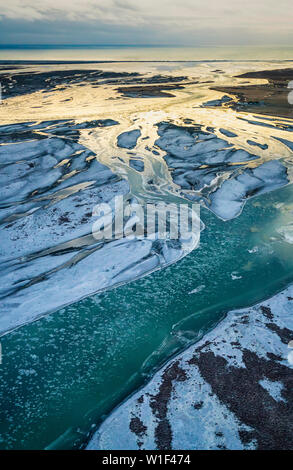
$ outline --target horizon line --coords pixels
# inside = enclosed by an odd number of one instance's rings
[[[214,44],[210,45],[204,44],[199,45],[183,44],[132,44],[98,44],[90,43],[82,44],[70,43],[64,44],[60,43],[56,44],[52,43],[36,43],[32,44],[28,43],[27,44],[9,43],[0,43],[0,48],[11,48],[15,47],[19,48],[36,47],[34,48],[43,47],[106,47],[131,47],[135,48],[146,47],[152,48],[153,47],[159,47],[182,48],[186,47],[190,48],[213,47],[266,47],[289,47],[293,48],[293,46],[289,44],[235,44],[231,45],[223,44]]]

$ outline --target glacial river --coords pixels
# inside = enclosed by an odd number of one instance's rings
[[[116,119],[120,125],[107,128],[80,130],[79,143],[96,154],[98,160],[130,183],[130,195],[141,201],[169,201],[189,197],[193,190],[179,187],[168,166],[162,144],[156,147],[156,154],[151,152],[158,137],[156,124],[165,121],[184,127],[188,118],[214,139],[225,139],[223,150],[242,150],[248,154],[256,153],[257,159],[244,162],[248,172],[267,161],[279,159],[287,170],[288,184],[253,197],[245,197],[238,215],[223,221],[216,209],[210,210],[202,202],[200,213],[203,224],[199,246],[172,264],[141,278],[99,293],[88,292],[81,300],[50,310],[52,300],[44,287],[42,294],[42,318],[15,323],[15,328],[1,338],[2,362],[0,369],[0,448],[35,449],[43,448],[58,449],[83,447],[97,426],[113,408],[145,383],[167,359],[196,341],[217,324],[230,309],[252,305],[276,293],[293,281],[293,220],[292,149],[275,138],[290,140],[293,131],[280,128],[284,120],[262,118],[228,109],[201,107],[204,102],[221,98],[221,93],[210,90],[203,77],[224,83],[233,80],[230,76],[250,69],[248,64],[232,63],[223,67],[222,73],[212,73],[217,64],[205,64],[176,69],[175,75],[186,73],[199,81],[182,90],[174,91],[175,98],[130,99],[113,96],[113,87],[95,88],[92,97],[90,87],[69,87],[43,99],[38,108],[39,92],[12,98],[1,113],[2,124],[23,123],[28,119],[38,123],[50,119],[75,119],[79,122],[95,118]],[[141,129],[141,136],[134,150],[117,148],[116,141],[119,134],[135,128]],[[41,204],[30,190],[23,201],[14,201],[3,209],[12,210],[21,203]],[[144,161],[144,172],[138,172],[129,166],[131,155],[138,156]],[[67,274],[71,268],[65,263],[63,267],[64,291],[71,292]],[[146,70],[149,75],[159,70],[156,64]],[[15,264],[25,262],[10,252]],[[226,167],[220,185],[230,176]],[[246,141],[252,140],[260,144],[257,149]],[[58,287],[58,295],[62,299],[62,282]],[[107,65],[105,69],[118,69],[118,65]],[[26,256],[25,267],[30,266],[31,258]],[[54,184],[46,196],[51,200]],[[45,286],[46,275],[37,286]],[[255,67],[260,70],[265,66],[262,62]],[[37,256],[41,264],[44,251]],[[26,289],[20,291],[25,302]],[[64,256],[60,245],[58,256]],[[23,213],[21,217],[26,220],[28,213]],[[68,106],[61,104],[70,99]],[[134,63],[127,70],[135,69]]]

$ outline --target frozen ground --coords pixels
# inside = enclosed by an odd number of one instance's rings
[[[1,206],[0,253],[2,285],[0,290],[1,300],[0,332],[4,333],[20,325],[86,296],[136,278],[178,260],[192,249],[192,242],[189,248],[183,247],[181,240],[155,243],[149,239],[139,240],[123,239],[105,242],[96,240],[92,235],[92,229],[95,219],[92,214],[93,206],[106,201],[114,209],[114,197],[122,194],[127,202],[131,201],[131,190],[127,180],[99,162],[94,151],[79,143],[80,131],[92,132],[102,128],[115,130],[117,149],[124,149],[124,161],[145,180],[146,155],[142,156],[137,148],[142,142],[141,129],[135,129],[121,133],[118,120],[109,119],[78,122],[71,120],[53,121],[2,126],[0,130],[4,141],[0,147],[1,177],[0,202]],[[237,136],[221,127],[218,133],[212,128],[203,129],[201,125],[179,126],[165,121],[155,126],[158,137],[149,151],[153,154],[160,150],[175,184],[174,191],[179,187],[183,198],[200,203],[225,220],[238,216],[249,197],[284,186],[289,182],[286,165],[279,160],[262,163],[258,155],[249,153],[224,139]],[[155,181],[157,176],[153,167],[154,175],[148,175],[148,181]],[[153,195],[157,198],[157,189],[154,185]],[[133,150],[130,156],[126,155],[129,149]],[[162,161],[160,156],[156,156],[157,161]],[[123,224],[131,223],[126,218]]]
[[[164,158],[171,172],[173,180],[184,192],[185,197],[195,200],[201,201],[218,216],[225,220],[231,219],[239,215],[247,199],[252,196],[284,186],[289,182],[286,166],[279,160],[262,163],[258,163],[259,156],[238,148],[225,140],[217,136],[214,129],[202,130],[202,126],[177,126],[162,122],[158,127],[159,138],[155,143],[159,148],[167,152]],[[220,128],[220,134],[232,137],[237,135]],[[249,163],[256,161],[257,168],[249,168]]]
[[[97,220],[92,212],[95,205],[107,202],[112,207],[114,216],[114,199],[117,195],[125,197],[125,205],[132,201],[128,182],[97,160],[93,152],[78,143],[79,130],[115,126],[118,122],[108,119],[76,124],[72,121],[46,122],[38,125],[30,123],[2,126],[1,130],[7,141],[0,147],[1,177],[0,201],[1,205],[0,252],[1,269],[0,332],[4,333],[20,325],[96,292],[134,279],[176,261],[186,254],[190,248],[183,247],[181,240],[159,241],[149,239],[133,240],[124,237],[117,240],[97,241],[92,234],[93,223]],[[143,163],[134,158],[132,165],[140,172],[143,168]],[[122,136],[123,145],[129,147],[129,132]],[[138,134],[136,130],[135,138],[131,137],[131,146],[137,142]],[[125,227],[130,220],[127,216],[123,222]]]
[[[293,367],[292,350],[288,346],[293,337],[293,288],[292,286],[270,299],[250,308],[230,312],[222,322],[199,342],[171,360],[153,377],[149,383],[116,409],[102,424],[89,443],[87,449],[136,449],[164,450],[173,449],[205,449],[209,450],[226,449],[234,450],[247,449],[293,449],[292,398],[293,386],[292,371]]]

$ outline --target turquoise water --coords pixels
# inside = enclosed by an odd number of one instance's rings
[[[0,434],[0,448],[32,449],[45,448],[77,448],[84,445],[95,425],[123,399],[146,381],[150,374],[169,357],[198,339],[219,321],[227,311],[233,308],[250,305],[277,292],[293,280],[293,245],[286,242],[277,230],[292,219],[293,185],[249,200],[240,217],[225,223],[203,208],[200,216],[207,227],[202,233],[200,247],[176,264],[127,285],[83,300],[21,328],[2,338],[3,363],[0,369],[0,397],[1,401]],[[198,293],[189,293],[199,287]]]

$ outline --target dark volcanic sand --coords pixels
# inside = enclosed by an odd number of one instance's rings
[[[269,70],[254,72],[249,72],[238,76],[235,78],[246,78],[267,79],[269,84],[258,85],[232,86],[214,87],[211,89],[236,96],[238,100],[232,102],[226,105],[240,111],[246,111],[259,114],[284,117],[289,118],[293,118],[293,108],[288,101],[289,90],[287,87],[289,81],[293,79],[293,69],[285,69],[281,70]]]
[[[118,85],[157,84],[163,84],[175,82],[180,82],[187,79],[185,76],[177,77],[158,75],[151,77],[145,77],[141,74],[136,72],[117,72],[105,71],[94,69],[87,70],[81,69],[61,70],[30,72],[23,72],[14,69],[18,68],[14,66],[10,72],[10,66],[0,65],[0,71],[5,69],[5,73],[1,74],[2,94],[3,99],[11,97],[33,93],[37,91],[55,91],[58,87],[62,86],[66,87],[72,85],[87,83],[96,86],[107,84],[110,85]],[[172,85],[165,85],[166,88],[172,88]],[[179,86],[174,84],[173,89]],[[156,94],[151,96],[157,96]]]
[[[183,85],[173,84],[171,85],[163,85],[149,86],[151,85],[143,86],[121,87],[117,89],[118,92],[127,97],[135,98],[162,97],[173,97],[176,95],[166,92],[165,90],[183,89]]]

